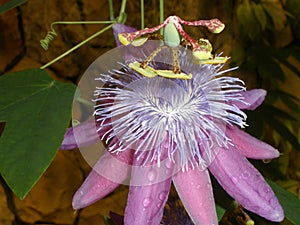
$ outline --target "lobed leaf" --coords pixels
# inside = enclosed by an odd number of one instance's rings
[[[75,89],[74,85],[55,81],[49,77],[46,71],[38,69],[31,69],[4,75],[0,77],[0,122],[6,122],[5,128],[0,139],[0,173],[10,187],[19,198],[23,199],[44,172],[51,162],[60,146],[69,123],[71,114],[71,105]]]
[[[11,0],[7,2],[1,6],[0,7],[0,14],[4,13],[26,2],[28,0]]]

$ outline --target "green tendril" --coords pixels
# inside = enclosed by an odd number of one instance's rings
[[[58,36],[58,34],[55,30],[53,26],[56,25],[74,25],[91,24],[110,24],[115,22],[113,21],[55,21],[57,22],[53,22],[50,26],[50,31],[49,31],[44,39],[40,40],[40,44],[42,48],[46,51],[48,50],[50,42],[56,37],[54,36]]]
[[[40,68],[40,69],[44,69],[56,62],[58,61],[72,52],[88,42],[111,28],[112,28],[112,24],[108,26],[99,31],[92,35],[88,38],[78,44],[64,53],[59,56],[53,60],[49,62],[41,67]]]
[[[125,12],[126,6],[126,0],[122,0],[120,12],[118,17],[114,19],[114,17],[113,5],[112,0],[109,0],[110,19],[113,19],[112,21],[59,21],[52,23],[50,27],[51,29],[47,34],[45,38],[46,39],[40,40],[40,42],[41,46],[46,50],[48,49],[49,43],[53,40],[54,36],[58,35],[54,29],[53,26],[57,24],[66,24],[70,25],[79,24],[110,24],[101,30],[92,35],[72,48],[65,52],[46,64],[41,67],[40,68],[40,69],[44,69],[63,58],[83,45],[111,28],[112,28],[113,23],[117,22],[120,23],[125,23],[127,16]]]

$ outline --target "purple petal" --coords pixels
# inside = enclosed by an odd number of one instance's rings
[[[100,141],[100,137],[111,127],[107,126],[102,126],[98,133],[97,132],[96,123],[94,119],[89,119],[76,126],[68,128],[64,136],[64,139],[61,145],[60,149],[62,150],[66,150],[87,146]]]
[[[139,177],[140,171],[141,166],[135,166],[132,168],[131,179],[131,184],[130,188],[126,207],[125,212],[124,225],[159,225],[162,219],[164,208],[166,203],[170,188],[171,184],[171,177],[167,178],[160,182],[156,182],[158,177],[161,177],[153,171],[153,167],[150,166],[147,174],[145,174],[148,178],[151,184],[146,185],[142,186],[138,186],[132,185],[135,175]],[[134,165],[138,165],[137,158],[134,154]],[[159,169],[161,170],[154,170],[165,174],[165,170]]]
[[[265,181],[263,177],[247,160],[238,150],[231,146],[227,149],[220,149],[219,153],[209,167],[209,169],[226,191],[230,195],[240,203],[245,208],[269,220],[278,222],[284,220],[284,215],[283,210],[270,186]]]
[[[242,92],[241,93],[242,97],[244,98],[243,101],[230,101],[229,105],[230,104],[236,105],[238,108],[248,110],[254,110],[263,103],[264,100],[267,93],[266,90],[262,89],[251,89],[253,90]]]
[[[77,210],[78,209],[88,206],[104,197],[115,189],[121,183],[128,177],[130,170],[130,166],[127,166],[131,163],[132,153],[130,150],[127,150],[112,156],[109,152],[105,152],[98,162],[95,165],[93,169],[88,176],[80,188],[78,189],[73,198],[73,208]]]
[[[122,45],[119,40],[118,38],[118,34],[124,32],[128,32],[128,33],[136,31],[136,29],[125,25],[123,24],[118,23],[114,23],[112,29],[113,27],[113,32],[114,36],[117,46],[122,46]]]
[[[257,159],[271,159],[279,157],[279,151],[266,143],[253,137],[245,132],[234,126],[229,127],[228,125],[226,132],[228,136],[232,141],[235,146],[242,154],[248,158]]]
[[[217,225],[218,223],[215,206],[212,188],[209,175],[208,170],[201,171],[197,168],[193,169],[189,169],[188,171],[183,172],[180,170],[173,178],[173,182],[186,210],[195,224],[204,224]]]

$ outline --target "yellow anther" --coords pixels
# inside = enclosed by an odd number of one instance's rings
[[[129,64],[129,67],[134,70],[146,77],[151,78],[155,77],[159,74],[156,73],[156,70],[149,66],[146,66],[146,68],[142,68],[141,65],[142,64],[138,62],[134,62]]]
[[[126,46],[130,44],[132,42],[130,41],[129,41],[125,35],[125,33],[119,33],[118,36],[119,41],[124,45]]]
[[[130,43],[134,46],[137,47],[142,45],[147,41],[149,37],[140,37],[138,38],[137,38],[133,41]]]
[[[213,57],[215,58],[205,59],[199,59],[195,58],[195,63],[202,64],[223,64],[230,58],[226,57]]]
[[[156,73],[160,76],[167,78],[178,79],[192,79],[192,74],[186,74],[182,72],[180,73],[174,73],[174,71],[168,70],[156,70]]]
[[[197,49],[193,50],[193,55],[196,59],[201,60],[208,59],[212,58],[211,52],[203,48],[202,50]]]

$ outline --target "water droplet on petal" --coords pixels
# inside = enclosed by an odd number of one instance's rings
[[[237,183],[238,181],[239,180],[235,177],[232,177],[232,181],[233,183]]]
[[[143,206],[146,208],[150,206],[149,205],[152,203],[152,199],[149,197],[145,198],[144,198],[143,202]]]
[[[269,189],[271,188],[266,187],[265,186],[264,191],[267,195],[271,190]]]
[[[197,185],[196,188],[197,189],[201,189],[201,185]]]
[[[150,172],[149,170],[148,176],[147,176],[149,181],[151,182],[155,180],[156,176],[156,171],[155,170],[151,170]]]
[[[167,170],[169,169],[165,170],[165,173],[168,177],[171,173],[171,170]]]
[[[159,200],[161,200],[161,201],[165,200],[166,197],[168,193],[167,191],[162,191],[159,195]]]
[[[242,178],[245,179],[249,178],[250,177],[250,173],[247,171],[246,171],[242,173]]]
[[[273,197],[272,199],[271,197],[270,204],[272,206],[274,206],[278,204],[278,202],[277,198]]]
[[[171,168],[173,163],[172,164],[171,160],[166,160],[165,167],[166,165],[166,168],[170,169]]]

